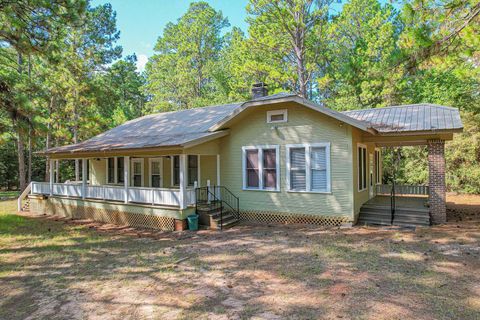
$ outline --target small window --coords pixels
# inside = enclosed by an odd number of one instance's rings
[[[357,147],[358,173],[358,189],[359,191],[363,191],[367,189],[367,150],[366,146],[362,145],[358,145]]]
[[[287,122],[287,110],[285,109],[283,110],[281,110],[267,111],[267,123],[278,123]]]
[[[255,146],[251,147],[242,147],[243,155],[243,185],[244,189],[272,190],[279,191],[279,179],[278,175],[279,171],[279,163],[278,158],[279,150],[279,146]]]

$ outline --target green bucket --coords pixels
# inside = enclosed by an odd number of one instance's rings
[[[195,215],[191,215],[187,216],[188,226],[189,230],[193,230],[194,231],[198,230],[198,215],[194,214]]]

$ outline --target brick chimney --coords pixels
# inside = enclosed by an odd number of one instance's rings
[[[269,95],[268,94],[268,89],[266,84],[262,82],[258,82],[258,83],[253,84],[251,92],[252,92],[252,99],[255,99]]]

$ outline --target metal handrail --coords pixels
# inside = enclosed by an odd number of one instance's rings
[[[196,203],[195,201],[196,212],[198,212],[198,207],[199,203],[208,203],[216,209],[220,209],[220,229],[223,229],[223,222],[224,206],[228,206],[233,213],[236,219],[239,220],[239,198],[232,193],[229,189],[223,186],[215,186],[213,187],[207,186],[203,187],[196,188]],[[211,189],[212,189],[213,188],[213,193]]]
[[[215,190],[219,189],[220,191],[220,200],[228,206],[234,212],[236,220],[237,219],[239,219],[239,197],[235,196],[227,187],[223,186],[216,186],[213,188],[217,188]],[[222,191],[222,190],[226,191],[223,194]],[[225,197],[225,193],[229,196]],[[233,203],[235,204],[231,203],[230,202],[235,202]],[[231,201],[226,201],[229,200]]]

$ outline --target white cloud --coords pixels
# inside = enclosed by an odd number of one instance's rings
[[[144,71],[146,63],[148,62],[148,58],[147,56],[143,54],[139,54],[137,57],[137,64],[136,62],[137,71],[142,72]]]

